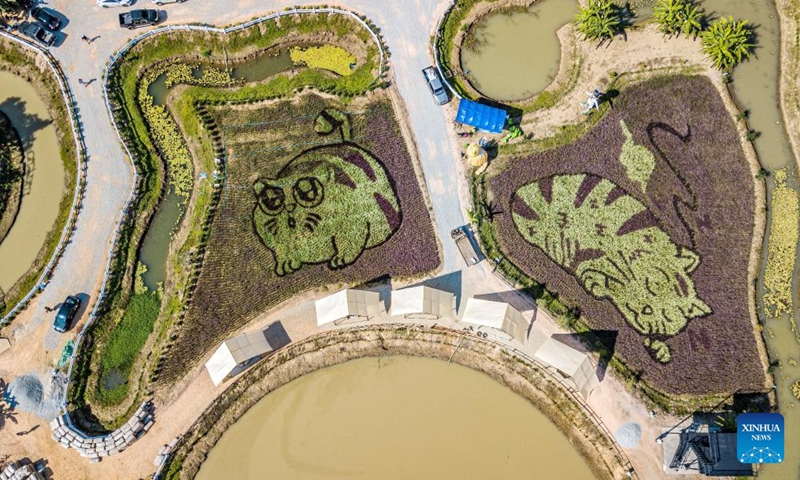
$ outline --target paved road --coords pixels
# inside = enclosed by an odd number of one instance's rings
[[[104,105],[101,90],[102,70],[108,58],[142,30],[133,32],[118,27],[117,14],[126,9],[101,9],[91,0],[52,0],[48,5],[68,17],[62,45],[50,50],[60,62],[75,93],[89,157],[86,199],[77,223],[77,230],[47,289],[31,307],[36,319],[50,318],[43,307],[58,304],[68,293],[83,292],[95,302],[120,210],[127,200],[132,183],[133,171],[118,142]],[[465,223],[457,193],[457,153],[448,135],[444,110],[435,105],[422,80],[420,70],[431,63],[428,51],[429,38],[448,0],[419,0],[411,2],[348,0],[343,7],[366,14],[381,28],[392,54],[391,63],[399,91],[405,102],[429,189],[435,218],[444,249],[444,274],[457,270],[463,265],[448,234],[451,229]],[[168,16],[166,24],[198,22],[221,25],[239,22],[289,6],[320,3],[313,1],[281,1],[259,2],[252,0],[225,1],[191,0],[187,3],[163,6]],[[41,321],[37,319],[16,336],[22,337]],[[79,80],[98,79],[86,87],[81,86]],[[80,39],[82,34],[95,39],[90,45]],[[149,2],[138,0],[138,8],[150,7]]]

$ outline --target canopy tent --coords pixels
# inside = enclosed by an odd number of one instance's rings
[[[457,122],[475,127],[481,130],[491,133],[501,133],[504,127],[507,115],[506,111],[502,109],[482,104],[466,99],[461,98],[456,117]]]
[[[420,286],[397,290],[391,292],[391,301],[390,316],[401,315],[430,315],[438,317],[449,316],[453,316],[454,302],[454,294],[425,286]]]
[[[590,393],[599,383],[595,368],[589,356],[555,339],[550,336],[534,354],[534,358],[555,368],[565,376],[581,394],[587,400]]]
[[[255,332],[245,333],[227,340],[222,343],[205,365],[215,386],[217,386],[229,376],[236,373],[235,370],[252,359],[263,355],[273,350],[267,339],[264,331],[257,331]]]
[[[490,327],[501,330],[523,343],[527,334],[528,324],[520,312],[513,307],[506,303],[484,300],[473,298],[468,298],[462,321],[465,322]]]
[[[365,317],[368,319],[379,314],[382,310],[379,293],[369,291],[346,289],[318,300],[315,303],[317,321],[318,327],[325,323],[334,322],[351,317]]]

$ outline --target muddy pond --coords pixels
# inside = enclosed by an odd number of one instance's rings
[[[532,97],[547,87],[555,77],[559,68],[561,48],[555,31],[571,21],[578,12],[578,3],[573,0],[543,0],[528,8],[518,8],[492,13],[477,21],[466,36],[461,52],[461,66],[470,82],[484,96],[501,101],[517,101]]]
[[[579,480],[594,478],[588,466],[567,439],[547,418],[524,399],[488,377],[465,367],[433,359],[404,357],[361,358],[303,376],[266,396],[230,427],[210,453],[196,478],[202,480],[225,478],[247,479],[276,478],[293,478],[329,480],[434,478],[439,479],[483,479],[560,478]]]
[[[0,289],[7,291],[28,271],[44,244],[48,232],[53,228],[59,212],[59,205],[65,190],[65,173],[56,132],[46,106],[32,85],[22,78],[8,72],[0,72],[0,111],[7,115],[20,136],[24,148],[26,172],[23,193],[18,214],[8,235],[0,246]]]

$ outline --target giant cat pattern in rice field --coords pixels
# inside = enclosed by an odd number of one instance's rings
[[[339,129],[343,141],[304,151],[286,164],[274,178],[260,177],[253,186],[257,201],[253,215],[254,230],[274,256],[276,275],[283,276],[299,270],[303,265],[325,263],[332,269],[342,268],[354,263],[365,250],[384,244],[397,230],[402,222],[400,204],[389,176],[382,164],[368,152],[349,141],[351,135],[347,115],[332,108],[322,112],[315,122],[315,129],[319,135],[328,135]]]
[[[633,328],[647,337],[644,342],[656,359],[665,363],[671,358],[669,348],[662,340],[680,332],[689,320],[711,314],[711,308],[698,297],[690,274],[699,266],[700,258],[691,249],[676,245],[658,225],[654,217],[644,205],[609,180],[588,174],[550,176],[522,186],[512,195],[511,206],[514,225],[523,238],[579,280],[585,290],[596,298],[610,300]]]

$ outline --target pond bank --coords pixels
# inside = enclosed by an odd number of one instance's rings
[[[264,397],[227,430],[200,469],[196,480],[211,480],[232,476],[238,479],[261,479],[264,452],[270,452],[270,473],[277,478],[382,479],[432,478],[441,479],[490,478],[524,478],[534,472],[541,478],[567,478],[571,480],[590,480],[594,478],[585,461],[557,428],[528,402],[488,377],[468,368],[438,360],[418,357],[389,356],[363,358],[313,372],[284,386]]]
[[[345,330],[322,333],[289,345],[243,374],[239,379],[220,394],[185,434],[165,471],[169,472],[165,478],[192,478],[222,433],[265,395],[301,376],[319,369],[362,357],[403,355],[435,358],[460,364],[486,374],[528,400],[551,420],[571,441],[590,465],[597,478],[619,478],[624,476],[626,460],[614,455],[613,440],[603,433],[564,389],[548,374],[500,346],[454,330],[390,324],[377,326],[357,327]]]

